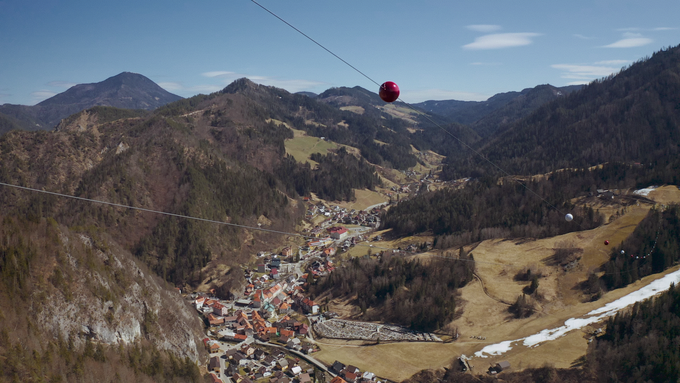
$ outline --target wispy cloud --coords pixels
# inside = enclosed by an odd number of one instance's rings
[[[224,88],[217,85],[202,85],[186,86],[181,83],[175,82],[159,82],[158,85],[162,88],[168,91],[173,92],[180,92],[184,94],[210,93],[212,93],[220,90]]]
[[[236,78],[238,75],[237,73],[228,71],[212,71],[210,72],[205,72],[201,74],[204,75],[202,76],[211,78],[220,77],[224,78],[225,77],[232,77]]]
[[[181,82],[159,82],[158,85],[169,91],[188,96],[200,93],[212,93],[220,90],[235,80],[241,78],[247,78],[256,83],[263,85],[272,86],[285,89],[292,93],[311,89],[325,84],[325,83],[307,80],[297,79],[290,80],[280,79],[264,76],[250,75],[229,71],[208,71],[200,74],[204,77],[211,79],[206,81],[213,81],[215,83],[198,85],[186,85]]]
[[[622,28],[616,29],[616,31],[623,32],[634,32],[653,31],[663,31],[676,30],[679,28],[675,27],[666,27],[644,28],[634,27],[631,27],[627,28]]]
[[[33,92],[31,94],[32,101],[35,103],[38,103],[42,101],[51,97],[55,96],[57,93],[49,90],[41,89],[41,90]]]
[[[474,101],[485,101],[491,96],[478,93],[470,92],[450,91],[438,89],[427,89],[423,90],[409,91],[403,93],[402,98],[405,102],[414,103],[432,100],[449,100]]]
[[[73,86],[78,85],[76,83],[63,81],[50,81],[52,82],[48,82],[47,85],[53,87],[65,88],[69,88]]]
[[[601,61],[591,65],[573,64],[557,64],[551,65],[551,67],[562,71],[561,78],[571,80],[568,85],[586,84],[596,79],[604,77],[617,72],[621,69],[620,65],[629,62],[626,60],[609,60],[607,61]]]
[[[585,85],[591,82],[590,80],[580,80],[576,81],[569,82],[565,85]]]
[[[463,48],[469,50],[480,50],[497,49],[522,46],[533,44],[532,38],[542,35],[537,33],[504,33],[502,34],[491,34],[478,37],[474,42],[464,45]]]
[[[639,33],[634,33],[630,31],[636,29],[629,28],[628,31],[623,33],[623,38],[611,44],[603,46],[605,48],[630,48],[643,46],[652,43],[653,41],[652,39],[644,37]]]
[[[243,74],[229,71],[212,71],[210,72],[201,73],[204,77],[215,78],[219,78],[225,85],[239,78],[245,77],[256,83],[263,85],[272,86],[285,89],[292,93],[307,90],[324,84],[326,83],[301,79],[281,79],[265,76]]]
[[[634,38],[625,38],[617,41],[611,44],[603,46],[605,48],[629,48],[638,47],[642,46],[647,45],[653,42],[653,40],[649,38],[639,37]]]
[[[470,25],[466,26],[467,29],[472,30],[477,32],[488,33],[494,32],[499,30],[503,28],[502,27],[498,25],[478,24],[474,25]]]
[[[622,66],[630,62],[629,60],[603,60],[605,61],[600,61],[593,63],[596,65],[620,65]]]
[[[595,38],[593,37],[589,37],[584,35],[578,34],[574,34],[573,36],[578,38],[580,39],[587,40],[591,40]]]

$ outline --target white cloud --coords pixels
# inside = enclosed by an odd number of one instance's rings
[[[617,31],[622,32],[631,32],[650,31],[664,31],[675,30],[679,28],[673,27],[664,27],[646,28],[632,27],[630,28],[623,28],[617,29]]]
[[[606,61],[601,61],[593,63],[596,65],[620,65],[622,66],[630,62],[629,60],[604,60]]]
[[[287,80],[274,78],[265,76],[251,75],[228,71],[211,71],[200,74],[203,76],[216,80],[215,84],[187,86],[179,82],[161,82],[157,84],[168,91],[180,93],[184,95],[191,95],[199,93],[211,93],[221,90],[235,80],[241,78],[247,78],[256,83],[263,85],[272,86],[284,89],[292,93],[311,89],[325,84],[326,83],[307,80],[297,79]]]
[[[565,79],[576,80],[569,83],[570,85],[587,83],[598,78],[605,77],[620,70],[620,67],[607,66],[601,65],[590,65],[568,64],[555,64],[550,67],[563,71],[560,76]]]
[[[611,44],[603,46],[605,48],[629,48],[638,47],[642,46],[647,45],[653,42],[653,40],[649,38],[639,37],[632,37],[628,38],[625,38],[617,41]]]
[[[578,34],[574,34],[573,36],[578,38],[581,39],[585,40],[589,40],[593,39],[593,37],[589,37],[584,35]]]
[[[237,79],[245,77],[256,83],[263,85],[272,86],[284,89],[292,93],[306,90],[326,84],[322,82],[298,79],[286,80],[269,77],[267,76],[251,75],[228,71],[213,71],[202,73],[204,77],[217,78],[221,80],[225,86]]]
[[[220,90],[224,88],[217,85],[205,85],[185,86],[181,83],[175,82],[159,82],[158,85],[162,88],[168,91],[182,93],[186,95],[194,95],[200,93],[212,93]]]
[[[70,82],[62,81],[50,81],[52,82],[48,82],[47,85],[53,87],[66,88],[70,88],[78,84]]]
[[[478,25],[470,25],[466,26],[467,29],[479,32],[485,33],[489,33],[497,31],[501,29],[501,26],[497,25],[493,25],[482,24]]]
[[[427,89],[421,90],[414,91],[404,90],[401,95],[401,99],[409,103],[416,103],[431,100],[448,100],[473,101],[485,101],[491,96],[478,93],[469,92],[451,91],[436,89]]]
[[[283,80],[261,76],[250,76],[249,79],[254,82],[262,85],[266,85],[284,89],[292,93],[303,91],[319,86],[326,84],[322,82],[298,79],[290,80]]]
[[[158,82],[157,84],[162,88],[166,90],[167,91],[172,91],[181,90],[185,88],[179,83],[175,82],[174,82]]]
[[[33,102],[38,103],[56,95],[58,93],[43,89],[42,90],[36,91],[31,93],[31,95]]]
[[[522,46],[531,44],[533,43],[532,38],[541,35],[537,33],[504,33],[502,34],[492,34],[486,35],[476,38],[474,42],[463,46],[464,49],[473,50],[497,49]]]
[[[220,77],[233,77],[238,76],[238,74],[234,72],[226,71],[212,71],[210,72],[206,72],[202,73],[202,76],[211,78]]]
[[[569,82],[565,85],[585,85],[590,83],[592,81],[580,80],[578,81]]]

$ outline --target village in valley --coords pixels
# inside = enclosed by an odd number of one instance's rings
[[[306,294],[305,287],[311,281],[333,272],[338,255],[360,243],[369,241],[368,234],[378,228],[380,221],[379,214],[382,203],[364,211],[358,211],[335,206],[331,207],[304,199],[307,206],[307,221],[319,223],[302,231],[306,242],[300,247],[287,246],[276,252],[258,252],[256,266],[244,269],[246,284],[243,290],[228,300],[215,298],[212,294],[194,293],[185,295],[208,325],[207,336],[202,342],[210,354],[209,370],[212,381],[242,383],[257,382],[278,383],[299,382],[365,383],[383,381],[369,371],[360,371],[357,367],[337,361],[330,367],[313,358],[319,349],[314,337],[355,340],[414,341],[442,342],[435,334],[414,332],[401,326],[341,320],[336,313],[324,310]]]

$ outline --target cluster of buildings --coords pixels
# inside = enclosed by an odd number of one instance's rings
[[[269,352],[262,348],[248,343],[244,343],[240,346],[228,349],[225,353],[211,356],[208,368],[211,378],[216,383],[223,383],[221,376],[228,377],[235,383],[248,383],[265,379],[270,383],[311,383],[314,375],[314,367],[301,362],[297,359],[287,358],[284,352]]]
[[[307,211],[306,215],[309,220],[316,216],[321,215],[327,218],[314,228],[309,231],[310,235],[315,236],[320,235],[326,228],[335,224],[358,225],[375,228],[379,227],[380,223],[379,215],[380,209],[376,208],[369,211],[358,211],[354,209],[348,209],[338,206],[328,207],[320,202],[315,204],[308,200],[307,205]]]
[[[337,375],[330,383],[372,383],[376,382],[376,378],[375,374],[367,371],[363,373],[357,367],[350,365],[346,365],[336,360],[330,368],[330,371]]]

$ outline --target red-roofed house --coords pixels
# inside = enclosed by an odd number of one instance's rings
[[[280,329],[280,332],[279,332],[281,336],[285,336],[289,338],[291,338],[295,336],[295,332],[291,330],[284,329]]]
[[[318,310],[319,308],[317,304],[313,301],[308,298],[306,298],[301,301],[301,307],[302,307],[304,311],[309,312],[313,314],[318,314]]]
[[[213,314],[214,313],[219,316],[224,316],[228,314],[228,308],[224,305],[218,302],[217,302],[212,305],[213,310]]]
[[[332,227],[328,229],[329,235],[330,233],[331,238],[338,240],[341,240],[348,236],[348,230],[344,227],[340,226],[338,227]]]
[[[207,317],[208,321],[211,326],[214,326],[225,323],[224,322],[224,318],[223,317],[219,317],[212,313],[209,313]]]

